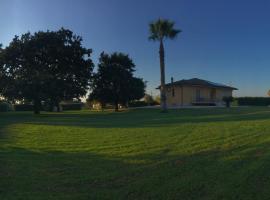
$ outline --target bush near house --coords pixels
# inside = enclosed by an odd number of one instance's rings
[[[223,100],[225,103],[226,107],[230,107],[232,102],[234,101],[232,100],[234,100],[232,96],[225,96],[224,98],[223,96]]]
[[[241,106],[269,106],[270,104],[270,97],[239,97],[238,99],[237,97],[238,105]]]

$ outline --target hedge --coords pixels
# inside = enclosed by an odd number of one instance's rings
[[[63,111],[74,110],[81,110],[83,106],[83,104],[81,103],[66,103],[64,104],[60,104],[62,108]],[[31,104],[16,104],[18,105],[14,105],[15,112],[16,111],[32,111],[34,110],[34,106]],[[43,110],[49,111],[48,108],[48,106],[44,105],[43,105],[41,109],[41,111],[45,111]]]
[[[82,110],[83,104],[84,103],[64,103],[66,104],[61,104],[62,109],[63,111],[76,110]]]
[[[142,101],[131,101],[133,102],[129,102],[129,107],[141,107],[149,105],[145,102],[143,101]]]
[[[0,112],[5,112],[12,111],[12,105],[7,102],[2,101],[1,103],[0,101]]]
[[[18,104],[14,105],[14,110],[17,111],[33,111],[34,110],[34,106],[31,104]]]
[[[129,102],[129,107],[137,107],[152,106],[159,105],[159,103],[155,101],[154,101],[150,104],[149,104],[144,101],[133,101]]]
[[[237,97],[238,105],[241,106],[269,106],[270,104],[270,97],[239,97],[238,99]]]

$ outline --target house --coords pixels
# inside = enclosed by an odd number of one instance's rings
[[[174,82],[172,77],[171,83],[165,85],[166,95],[167,99],[167,103],[169,107],[182,106],[202,105],[213,106],[220,106],[224,105],[223,98],[224,97],[232,96],[233,90],[237,90],[237,88],[218,83],[216,83],[196,78],[185,80],[185,79],[178,81]],[[156,88],[160,90],[160,87]]]

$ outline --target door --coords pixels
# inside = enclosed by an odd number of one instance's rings
[[[216,99],[216,89],[211,89],[210,93],[210,97],[211,101],[217,100]]]
[[[201,93],[200,89],[196,89],[196,102],[200,102],[201,98]]]

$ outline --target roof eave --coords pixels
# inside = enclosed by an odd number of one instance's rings
[[[198,86],[202,87],[215,88],[222,88],[234,90],[238,90],[238,88],[231,87],[227,86],[229,87],[223,86],[225,87],[210,86],[199,85],[185,84],[173,84],[173,86]],[[167,86],[172,86],[172,84],[167,84],[169,85],[164,85]],[[160,86],[156,87],[158,88],[154,88],[156,89],[160,89]]]

